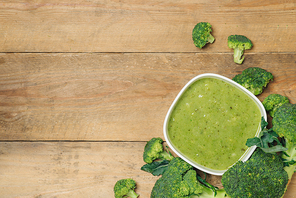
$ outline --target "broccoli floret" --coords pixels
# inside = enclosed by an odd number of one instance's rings
[[[133,198],[137,198],[139,195],[134,191],[136,187],[136,183],[133,179],[129,178],[125,179],[122,179],[116,182],[115,186],[114,187],[114,192],[115,198],[126,198],[128,197]]]
[[[144,162],[148,163],[152,163],[154,160],[159,159],[171,160],[174,158],[172,154],[169,152],[164,150],[162,145],[163,141],[161,138],[153,138],[147,142],[144,149],[143,158]]]
[[[286,166],[285,169],[289,176],[290,180],[295,170],[296,162],[296,104],[286,103],[279,107],[275,113],[273,118],[272,121],[273,126],[272,129],[281,137],[285,140],[285,145],[288,150],[283,153],[282,157]]]
[[[170,163],[167,170],[164,173],[161,178],[157,180],[152,190],[151,197],[152,198],[161,198],[166,197],[175,198],[186,197],[189,195],[190,191],[196,191],[199,189],[190,189],[190,188],[187,181],[185,182],[183,181],[185,176],[184,176],[188,171],[193,169],[193,167],[189,164],[184,161],[180,158],[176,156]],[[193,182],[197,182],[197,179],[196,181]]]
[[[281,94],[270,94],[264,99],[262,103],[266,110],[267,111],[268,111],[271,117],[274,117],[275,112],[277,109],[279,107],[284,104],[289,103],[289,101],[288,97],[280,95]]]
[[[212,27],[210,23],[206,22],[201,22],[196,24],[192,32],[192,38],[195,45],[197,47],[201,49],[203,47],[208,43],[213,43],[215,39],[211,34],[212,30],[211,27]]]
[[[279,156],[275,154],[264,153],[259,147],[253,154],[251,158],[245,162],[240,161],[238,162],[224,173],[221,181],[228,196],[233,197],[238,197],[242,198],[246,197],[263,198],[278,198],[282,197],[285,192],[285,189],[288,182],[288,175],[284,168],[283,162]]]
[[[278,126],[289,123],[296,124],[296,104],[286,103],[279,107],[275,113],[273,118],[272,121],[273,126],[280,125]],[[275,131],[277,132],[276,129]]]
[[[168,168],[160,178],[156,182],[152,190],[151,198],[193,198],[197,197],[210,198],[215,198],[215,193],[211,189],[203,185],[198,181],[196,172],[191,165],[187,163],[180,158],[176,157],[172,159],[168,166]],[[221,198],[226,196],[224,190],[218,190],[216,198]]]
[[[253,45],[251,41],[246,37],[242,35],[232,35],[228,37],[228,47],[234,49],[234,62],[238,64],[242,64],[242,61],[243,63],[245,57],[243,55],[245,50],[251,49]]]
[[[264,88],[266,87],[269,82],[273,80],[273,75],[265,70],[261,68],[255,67],[251,67],[242,71],[242,74],[239,74],[235,76],[232,80],[233,80],[241,85],[247,89],[252,93],[255,95],[258,95],[262,93]]]

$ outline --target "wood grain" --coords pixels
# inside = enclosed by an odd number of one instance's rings
[[[117,180],[130,177],[137,181],[137,192],[144,198],[148,197],[157,178],[140,170],[144,145],[151,137],[162,137],[162,127],[164,118],[169,107],[177,94],[189,80],[199,74],[208,72],[220,74],[230,78],[249,67],[260,67],[272,73],[275,78],[258,98],[262,100],[271,93],[278,93],[289,97],[291,103],[296,103],[296,0],[271,0],[267,1],[245,0],[236,1],[226,0],[173,1],[115,0],[79,0],[19,1],[5,0],[0,2],[0,198],[7,198],[85,198],[106,198],[113,197],[113,186]],[[233,51],[227,47],[227,37],[233,34],[242,34],[251,39],[254,45],[252,49],[245,52],[246,59],[242,66],[233,62]],[[203,21],[211,22],[213,29],[212,33],[216,40],[202,49],[195,48],[190,35],[195,24]],[[284,198],[292,198],[296,196],[296,179],[295,174]],[[220,177],[209,176],[207,181],[221,188]]]
[[[0,52],[232,52],[227,46],[227,36],[234,34],[243,34],[253,41],[254,46],[251,52],[295,52],[296,32],[296,24],[295,20],[296,10],[296,2],[292,0],[277,0],[261,1],[249,0],[235,1],[227,0],[223,1],[217,0],[183,1],[165,1],[153,0],[148,2],[143,0],[129,1],[114,0],[110,1],[79,0],[62,2],[57,0],[43,1],[13,1],[7,0],[0,3]],[[192,42],[191,33],[195,24],[204,21],[210,22],[213,27],[213,34],[216,39],[215,43],[201,50],[195,47]]]
[[[113,197],[113,187],[117,180],[130,177],[137,181],[137,192],[140,193],[142,198],[149,197],[151,189],[157,178],[139,169],[144,163],[142,159],[142,155],[144,143],[140,143],[136,142],[132,143],[119,142],[109,143],[67,143],[63,142],[57,143],[21,143],[11,142],[9,143],[0,143],[0,164],[1,168],[0,173],[0,188],[1,198],[23,197],[30,198],[46,198],[53,197],[60,198],[75,197],[100,198]]]
[[[47,198],[51,197],[60,198],[76,197],[99,198],[113,197],[113,186],[119,179],[128,178],[133,178],[137,183],[137,187],[136,192],[139,193],[141,198],[148,198],[155,182],[159,178],[140,170],[140,167],[145,164],[142,159],[142,155],[145,142],[46,142],[12,142],[8,143],[2,142],[0,144],[0,186],[1,198],[10,198],[14,197],[31,198]],[[288,188],[285,198],[291,198],[295,196],[296,192],[296,178],[294,177]],[[219,185],[218,177],[210,178],[210,182],[214,181]]]
[[[95,141],[99,140],[118,141],[146,141],[155,136],[162,137],[162,124],[167,111],[177,94],[188,81],[195,76],[202,73],[216,73],[231,78],[248,67],[257,66],[273,73],[275,79],[259,97],[260,101],[272,93],[277,93],[288,96],[292,104],[296,102],[296,58],[295,54],[247,54],[244,65],[236,65],[232,59],[232,54],[206,54],[184,53],[149,53],[91,54],[87,53],[67,54],[24,54],[1,54],[0,59],[2,63],[0,69],[0,140],[88,140]]]

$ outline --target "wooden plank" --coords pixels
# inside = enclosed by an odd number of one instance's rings
[[[247,54],[244,65],[238,65],[233,62],[231,54],[160,53],[136,54],[132,53],[120,54],[91,54],[87,53],[67,54],[0,54],[0,140],[100,140],[123,141],[146,141],[153,137],[162,136],[162,127],[164,118],[169,107],[180,90],[190,79],[199,74],[208,72],[220,74],[232,78],[246,68],[255,66],[263,68],[273,73],[275,79],[259,97],[260,101],[272,93],[277,93],[288,96],[292,103],[296,103],[296,54]]]
[[[254,46],[251,52],[295,52],[296,26],[295,18],[296,12],[295,0],[281,0],[259,1],[245,0],[234,2],[230,0],[221,1],[217,0],[189,1],[185,0],[172,2],[166,2],[155,0],[147,2],[143,0],[129,1],[87,1],[83,0],[67,1],[50,0],[45,2],[14,1],[7,0],[0,3],[0,52],[228,52],[232,51],[227,47],[227,37],[232,34],[244,34],[253,41]],[[216,39],[215,44],[209,46],[202,50],[195,47],[192,42],[191,33],[195,24],[202,21],[210,22],[213,26],[213,34]]]
[[[0,142],[0,153],[0,186],[1,198],[22,197],[40,197],[45,198],[54,197],[58,198],[75,197],[104,198],[109,197],[113,197],[113,187],[117,180],[130,177],[136,180],[138,184],[137,192],[141,193],[141,197],[149,197],[150,192],[157,178],[139,169],[144,163],[142,159],[142,154],[145,143],[140,143],[136,142],[130,143],[119,142],[109,143],[65,143],[61,142],[57,143],[24,143],[8,142],[10,143]]]
[[[128,178],[133,178],[137,183],[137,187],[136,191],[143,198],[150,197],[150,193],[155,182],[159,178],[140,170],[140,167],[145,164],[142,159],[142,155],[145,142],[85,142],[81,143],[75,142],[1,142],[0,145],[0,186],[1,198],[21,197],[25,198],[40,197],[44,198],[55,197],[57,198],[78,197],[100,198],[113,197],[113,186],[119,179]],[[293,178],[286,193],[285,198],[293,198],[296,192],[296,177]],[[221,186],[220,177],[209,176],[209,182]]]

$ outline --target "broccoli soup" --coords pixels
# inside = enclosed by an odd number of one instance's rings
[[[168,123],[168,136],[172,145],[176,148],[187,158],[207,168],[218,170],[224,170],[228,168],[241,158],[248,148],[245,144],[247,139],[255,136],[260,125],[261,117],[260,109],[253,99],[241,90],[229,83],[220,79],[208,77],[196,81],[181,95],[170,116]]]

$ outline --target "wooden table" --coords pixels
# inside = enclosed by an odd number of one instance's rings
[[[254,1],[249,0],[233,1],[206,0],[194,1],[162,1],[158,0],[146,1],[86,1],[82,0],[23,1],[17,2],[8,0],[0,2],[0,189],[0,198],[48,198],[81,197],[106,198],[113,197],[113,186],[117,180],[130,177],[137,181],[137,192],[144,198],[148,198],[157,178],[139,169],[143,165],[142,154],[145,143],[153,137],[163,137],[162,126],[165,115],[174,98],[183,86],[194,76],[207,72],[217,73],[232,78],[246,68],[255,66],[265,69],[274,75],[274,80],[258,98],[262,100],[272,92],[288,96],[292,104],[296,102],[296,0],[286,0]],[[233,51],[227,47],[227,37],[232,34],[242,34],[251,39],[254,45],[251,50],[246,51],[244,64],[240,65],[233,63]],[[194,25],[203,20],[211,23],[216,41],[199,50],[193,45],[191,34]],[[296,197],[296,177],[294,176],[284,198]],[[209,181],[221,188],[219,177],[209,176]]]

